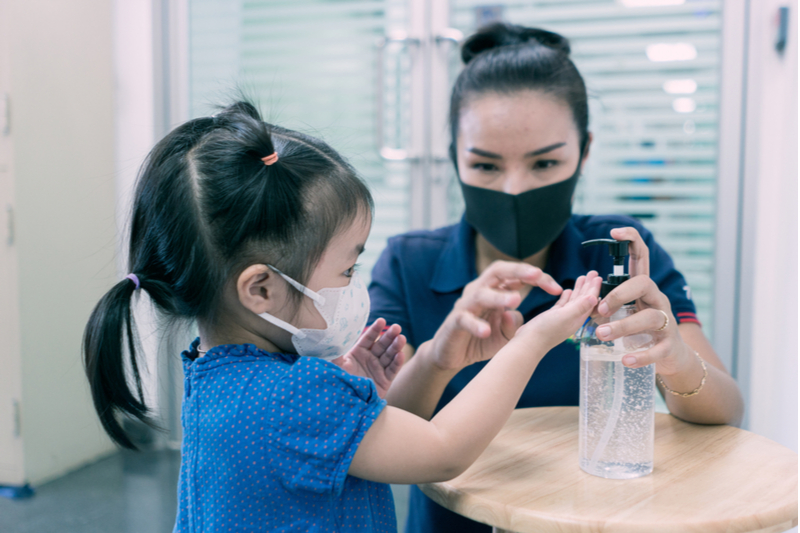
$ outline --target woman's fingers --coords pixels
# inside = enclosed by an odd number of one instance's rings
[[[468,311],[457,312],[455,316],[455,323],[458,328],[463,330],[478,338],[483,338],[488,337],[491,333],[491,327],[488,322],[477,317]]]
[[[611,230],[611,237],[617,240],[627,240],[631,241],[629,248],[629,273],[631,277],[643,275],[649,277],[649,249],[636,229],[632,227],[624,227]]]
[[[603,316],[609,317],[614,313],[623,305],[636,300],[640,300],[648,306],[663,309],[669,309],[670,305],[668,300],[659,289],[653,280],[646,276],[636,276],[623,283],[612,291],[602,300],[598,306],[598,312]]]
[[[561,287],[552,277],[538,268],[526,263],[502,261],[495,261],[486,269],[476,281],[485,283],[490,286],[508,289],[518,289],[525,285],[538,286],[550,294],[556,295],[561,293]]]
[[[662,327],[665,323],[665,318],[663,313],[657,309],[644,309],[624,319],[618,320],[599,326],[596,331],[597,336],[600,340],[609,341],[622,337],[636,334],[648,331],[655,331]],[[674,319],[669,322],[674,325]]]
[[[515,310],[507,310],[501,314],[501,332],[506,339],[511,339],[522,324],[523,324],[524,320],[521,313]]]
[[[623,365],[630,368],[640,368],[660,361],[669,356],[672,350],[672,344],[667,342],[661,342],[647,350],[625,355],[622,359]]]
[[[485,309],[499,309],[516,308],[521,302],[521,297],[520,293],[514,290],[504,291],[488,287],[478,287],[460,301],[461,306],[473,312],[478,313]]]

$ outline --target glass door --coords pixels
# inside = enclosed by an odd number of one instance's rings
[[[447,111],[450,86],[460,69],[458,41],[482,24],[496,19],[553,30],[570,39],[573,59],[587,81],[594,144],[577,195],[576,212],[628,214],[642,221],[672,256],[687,280],[707,335],[713,339],[713,290],[722,20],[722,0],[520,0],[488,3],[477,0],[298,0],[290,3],[271,0],[190,0],[189,5],[189,107],[192,117],[213,112],[213,106],[235,97],[234,86],[257,100],[268,120],[321,137],[343,152],[370,184],[376,199],[376,217],[362,268],[367,275],[389,236],[414,228],[435,227],[456,221],[464,209],[446,149],[449,139]]]

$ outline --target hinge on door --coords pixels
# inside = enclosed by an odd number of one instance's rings
[[[15,236],[14,211],[11,205],[6,205],[7,221],[7,237],[6,241],[8,246],[12,246],[14,244]]]
[[[17,438],[21,436],[21,415],[20,402],[17,400],[13,400],[13,435]]]
[[[0,135],[5,136],[9,135],[10,131],[10,112],[9,97],[8,93],[2,93],[0,96]]]

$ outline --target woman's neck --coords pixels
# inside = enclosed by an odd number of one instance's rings
[[[515,262],[521,262],[520,260],[502,253],[484,238],[481,234],[476,232],[475,240],[476,254],[476,268],[479,276],[493,262],[499,260]],[[548,244],[545,248],[521,261],[527,263],[544,270],[546,265],[550,246]],[[519,291],[524,299],[530,291],[531,286],[525,286]]]

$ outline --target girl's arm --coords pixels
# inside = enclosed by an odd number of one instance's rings
[[[447,480],[457,476],[473,463],[506,422],[537,365],[547,352],[577,330],[595,306],[601,280],[592,272],[585,278],[579,278],[573,291],[565,291],[555,306],[520,328],[513,339],[499,351],[479,374],[443,409],[430,421],[403,410],[389,406],[384,409],[366,434],[358,448],[348,471],[350,475],[379,482],[412,484]]]
[[[422,344],[399,373],[386,397],[388,403],[426,419],[431,417],[446,385],[459,370],[473,363],[490,359],[512,338],[522,323],[522,316],[515,309],[523,300],[518,290],[524,286],[538,286],[550,294],[561,294],[562,289],[552,278],[540,269],[524,263],[498,261],[493,263],[475,280],[466,286],[461,297],[431,340]]]

